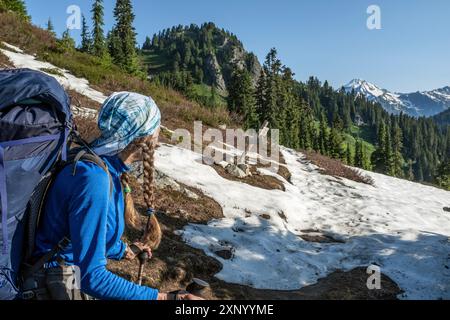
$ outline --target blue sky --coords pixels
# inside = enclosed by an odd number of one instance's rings
[[[392,91],[407,92],[432,89],[450,85],[450,1],[446,0],[274,0],[166,0],[162,1],[148,0],[133,0],[136,16],[135,25],[140,45],[146,37],[164,28],[180,24],[201,23],[211,21],[237,35],[249,51],[254,51],[262,62],[270,47],[276,47],[282,62],[294,70],[297,79],[304,81],[311,75],[317,76],[321,81],[327,80],[335,87],[340,86],[355,78],[362,78]],[[78,5],[86,16],[90,17],[91,0],[26,0],[26,4],[35,24],[44,26],[50,16],[59,35],[64,31],[67,17],[66,10],[69,5]],[[368,5],[377,4],[381,9],[382,30],[369,30],[366,25]],[[106,28],[110,29],[114,21],[112,14],[115,0],[105,0],[105,16]],[[72,36],[79,38],[79,31],[72,31]]]

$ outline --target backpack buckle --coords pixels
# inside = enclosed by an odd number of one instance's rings
[[[23,300],[32,300],[35,296],[35,295],[34,291],[29,290],[31,291],[26,291],[22,292],[22,294],[21,295]]]
[[[64,237],[58,244],[58,248],[62,251],[64,251],[68,247],[70,243],[70,239],[69,239],[66,237]]]

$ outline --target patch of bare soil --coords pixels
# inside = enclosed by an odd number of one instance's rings
[[[334,238],[333,236],[329,235],[323,233],[318,230],[311,230],[307,229],[309,230],[302,230],[301,233],[303,234],[299,235],[299,237],[308,242],[325,243],[345,243],[345,242],[339,239]]]
[[[1,52],[0,53],[0,68],[9,68],[13,67],[12,63],[9,61],[8,57]]]
[[[74,90],[68,89],[66,91],[71,99],[71,103],[76,106],[78,107],[82,107],[96,110],[100,110],[101,106],[101,104],[81,94]]]
[[[315,165],[319,167],[322,174],[329,175],[335,177],[340,177],[355,181],[356,182],[371,185],[375,184],[371,177],[364,175],[359,171],[355,169],[348,167],[340,161],[338,160],[327,157],[315,152],[306,151],[302,151],[306,158],[306,159],[310,161]]]
[[[88,142],[92,142],[94,139],[99,137],[100,135],[100,131],[98,128],[97,122],[93,119],[84,118],[80,117],[75,117],[74,119],[74,123],[78,131],[83,139]]]
[[[218,165],[213,165],[212,166],[220,176],[228,180],[241,182],[260,188],[270,190],[280,190],[285,191],[285,187],[283,183],[275,177],[261,174],[257,172],[256,167],[251,167],[252,175],[244,178],[239,178],[230,174],[222,167]]]
[[[369,276],[366,272],[366,268],[357,268],[348,272],[338,271],[331,274],[327,277],[319,280],[317,284],[305,287],[299,290],[289,291],[264,290],[251,288],[245,286],[225,283],[219,280],[213,280],[211,284],[215,297],[222,299],[265,300],[394,300],[402,291],[391,279],[384,275],[381,276],[381,290],[369,290],[366,284]]]

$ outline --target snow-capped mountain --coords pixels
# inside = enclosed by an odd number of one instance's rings
[[[450,86],[430,91],[407,93],[394,93],[361,79],[354,79],[344,86],[344,89],[348,92],[356,91],[355,93],[363,95],[371,101],[380,103],[387,112],[395,114],[402,112],[412,116],[432,116],[442,112],[450,108]]]

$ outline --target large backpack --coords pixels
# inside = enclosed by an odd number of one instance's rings
[[[14,70],[0,70],[0,198],[1,220],[0,245],[0,300],[18,299],[18,274],[28,244],[25,238],[26,226],[29,220],[30,208],[41,202],[42,192],[36,192],[38,186],[49,177],[59,162],[66,161],[68,140],[72,130],[72,115],[70,109],[70,100],[64,89],[54,78],[39,72],[27,69],[18,69]]]

